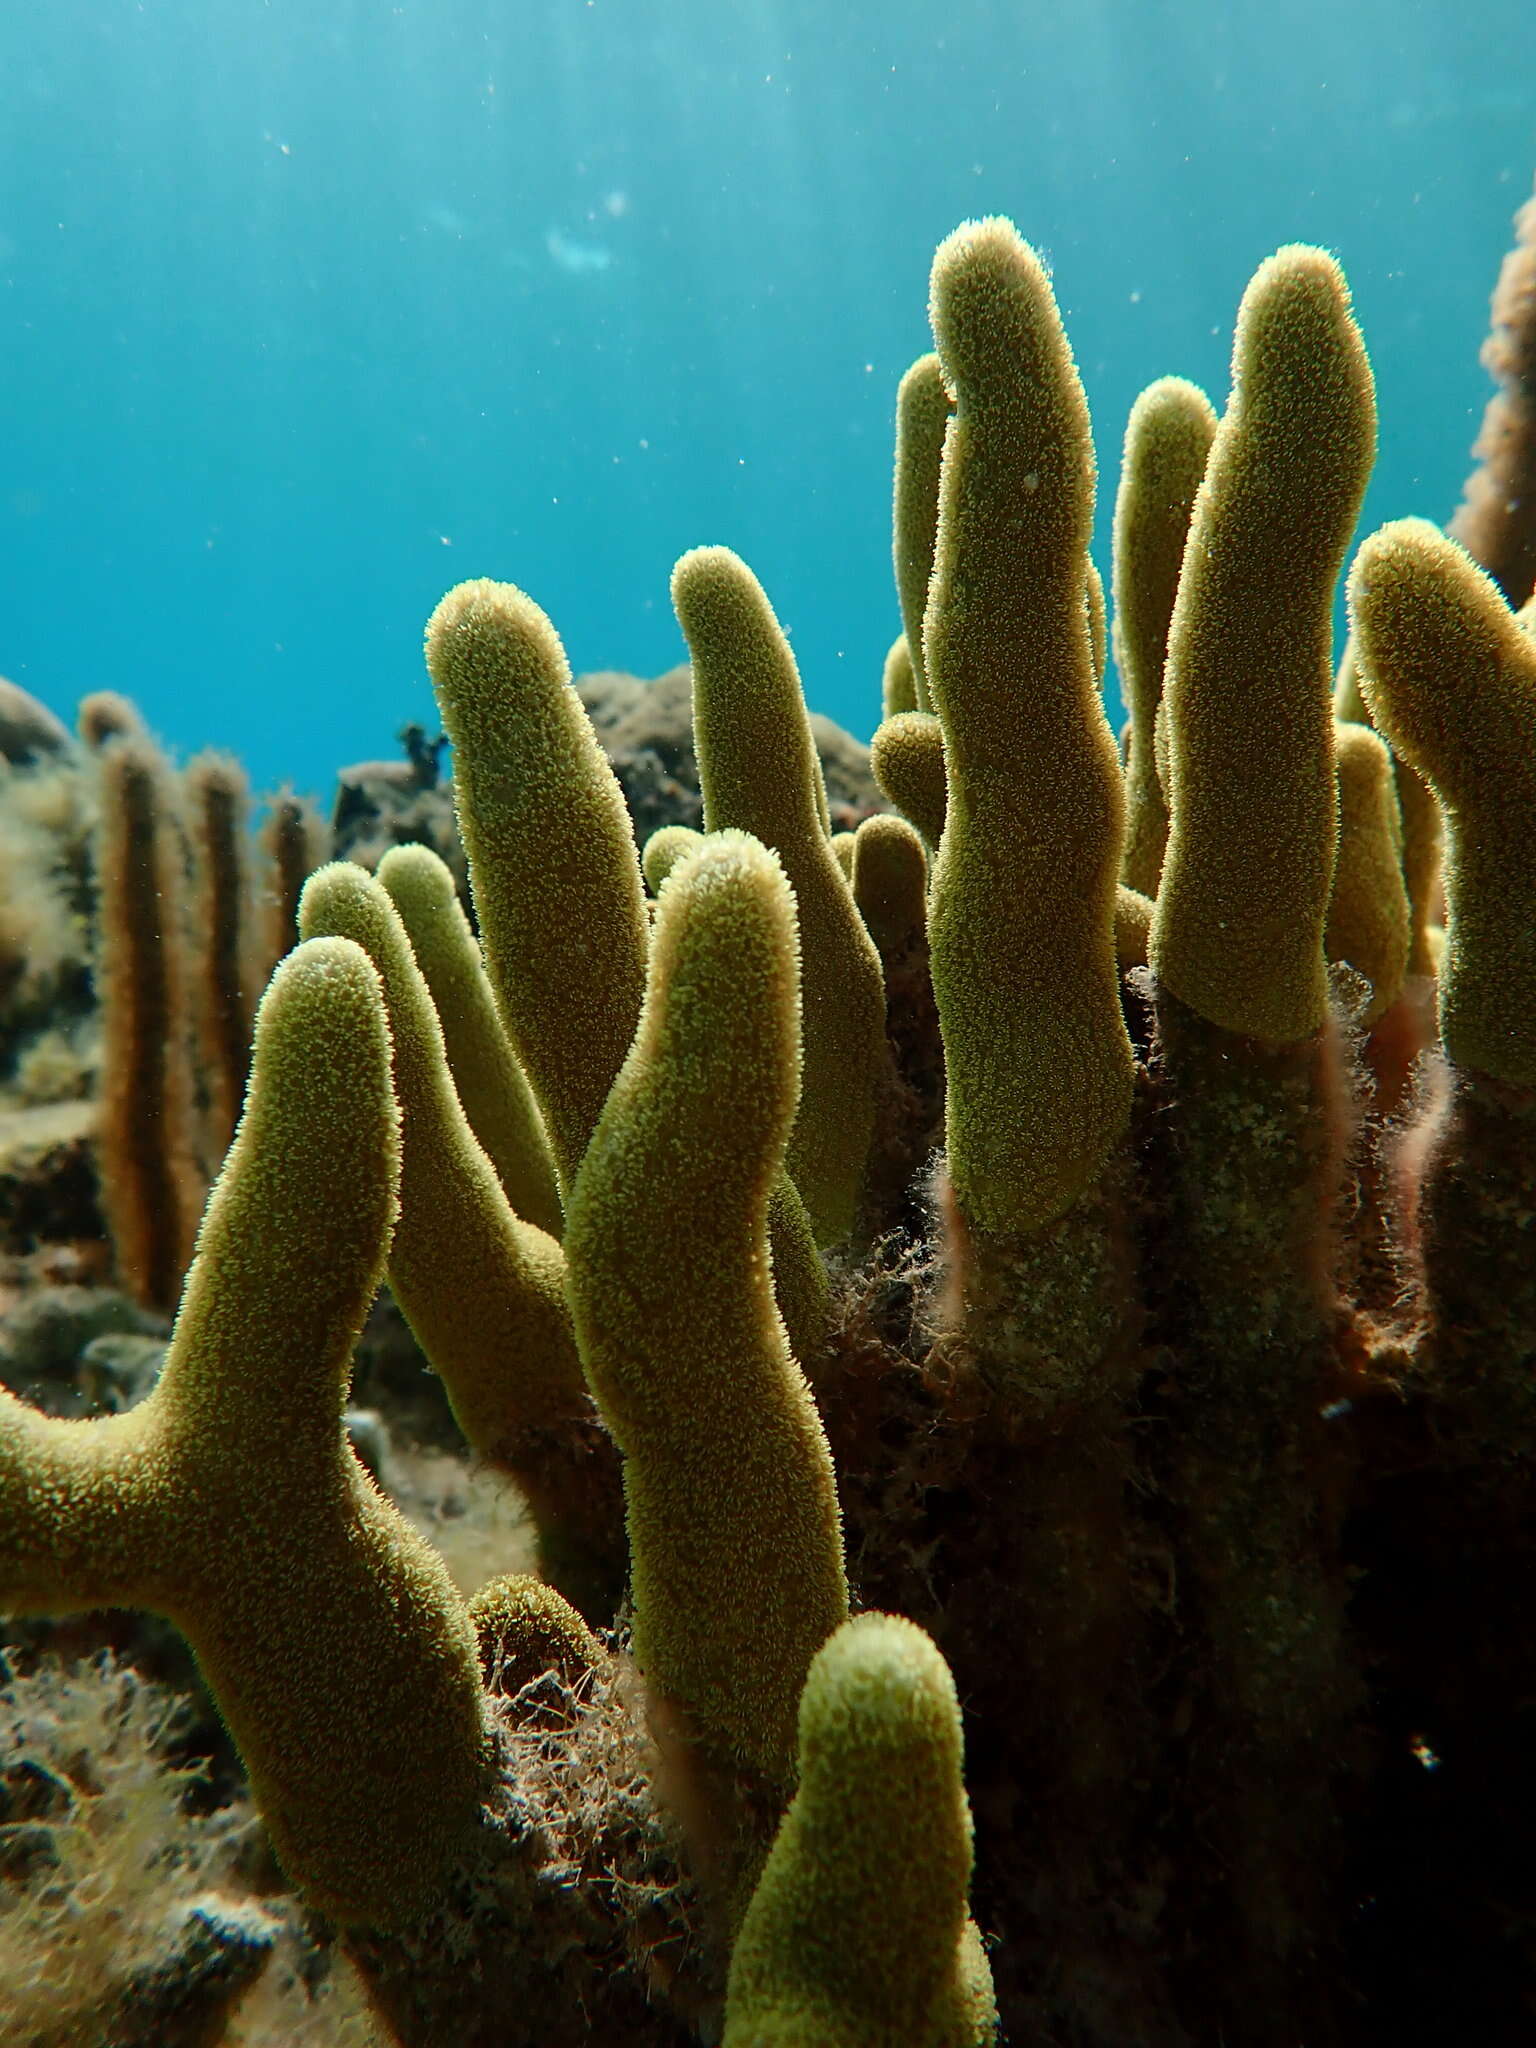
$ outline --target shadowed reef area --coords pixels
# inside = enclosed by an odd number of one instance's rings
[[[1128,421],[1107,574],[1090,557],[1095,481],[1086,399],[1044,266],[1007,220],[963,224],[933,259],[933,343],[896,394],[895,640],[870,753],[810,715],[768,593],[728,547],[693,549],[672,576],[690,666],[656,682],[570,675],[555,625],[511,582],[461,583],[428,622],[426,656],[451,752],[411,728],[402,760],[346,770],[331,822],[284,794],[255,814],[237,763],[170,764],[125,698],[88,698],[76,738],[10,685],[0,702],[0,1506],[0,2040],[33,2048],[402,2043],[404,2048],[985,2048],[1281,2048],[1528,2039],[1536,2019],[1536,1644],[1528,1596],[1536,1555],[1536,201],[1496,290],[1480,465],[1449,531],[1406,517],[1355,543],[1377,432],[1372,370],[1339,264],[1310,246],[1271,254],[1244,293],[1223,404],[1175,376],[1149,386]],[[1117,740],[1102,703],[1111,651],[1130,715]]]

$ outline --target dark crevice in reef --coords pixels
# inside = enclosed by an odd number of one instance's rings
[[[1523,1624],[1536,1553],[1531,1466],[1499,1386],[1465,1387],[1471,1300],[1440,1354],[1421,1336],[1415,1379],[1391,1376],[1402,1357],[1341,1307],[1331,1205],[1345,1169],[1340,1055],[1325,1039],[1285,1054],[1227,1039],[1158,992],[1159,1029],[1134,976],[1126,1008],[1142,1047],[1134,1131],[1142,1311],[1132,1395],[1051,1430],[1007,1420],[976,1368],[924,1333],[937,1285],[928,1245],[898,1232],[841,1285],[839,1330],[818,1392],[838,1471],[857,1600],[906,1612],[935,1634],[955,1671],[965,1711],[978,1866],[973,1895],[1012,2042],[1338,2044],[1460,2038],[1525,2040],[1536,2008],[1536,1884],[1528,1851],[1536,1808],[1536,1639]],[[1517,1114],[1488,1129],[1488,1088],[1461,1079],[1483,1120],[1454,1156],[1477,1154],[1483,1257],[1503,1278],[1503,1388],[1522,1388],[1533,1356],[1526,1269],[1510,1244],[1526,1227],[1528,1132]],[[1071,1584],[1070,1531],[1089,1532],[1098,1501],[1117,1528],[1115,1643],[1076,1639],[1096,1678],[1068,1661],[1051,1583]],[[1470,1228],[1462,1166],[1420,1233]],[[1490,1355],[1484,1286],[1478,1356]],[[1454,1392],[1419,1382],[1460,1373]]]

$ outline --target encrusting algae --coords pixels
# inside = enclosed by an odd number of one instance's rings
[[[1339,264],[1320,249],[1280,249],[1244,294],[1225,410],[1177,377],[1151,385],[1131,412],[1107,581],[1089,557],[1096,480],[1086,401],[1045,266],[1005,219],[961,226],[934,259],[933,339],[898,395],[893,560],[902,630],[887,659],[872,768],[897,816],[834,810],[790,647],[748,565],[720,546],[684,556],[672,592],[690,652],[699,803],[643,846],[550,620],[511,584],[465,582],[433,614],[426,653],[453,752],[457,839],[329,862],[295,799],[273,805],[255,904],[243,779],[214,758],[180,784],[127,704],[104,695],[8,775],[0,850],[99,928],[99,1176],[129,1321],[97,1317],[72,1234],[34,1223],[16,1274],[57,1295],[53,1350],[141,1345],[180,1290],[164,1364],[94,1406],[0,1397],[0,1600],[19,1617],[137,1608],[181,1632],[243,1767],[275,1864],[180,1823],[188,1897],[130,1911],[144,1828],[90,1809],[111,1872],[17,2040],[238,2043],[308,1975],[336,1988],[291,2037],[452,2048],[722,2042],[725,2048],[980,2048],[1002,2040],[1119,2048],[1521,2038],[1536,1975],[1527,1866],[1536,1634],[1524,1622],[1536,1532],[1536,603],[1517,525],[1536,492],[1534,440],[1500,426],[1460,541],[1406,519],[1367,539],[1349,576],[1350,644],[1335,676],[1331,612],[1375,446],[1372,376]],[[67,1665],[42,1624],[14,1622],[0,1827],[0,1964],[38,1955],[42,1885],[76,1881],[48,1829],[129,1769],[105,1733],[100,1764],[65,1764],[36,1716],[103,1728],[141,1682],[115,1662]],[[527,1501],[528,1543],[465,1591],[390,1497],[405,1467],[387,1420],[347,1406],[354,1351],[382,1277],[409,1330],[366,1384],[401,1416],[433,1413]],[[1506,412],[1536,345],[1534,303],[1506,277],[1497,306]],[[437,751],[416,730],[403,839],[433,838]],[[79,839],[81,808],[100,819],[94,871],[71,893],[38,849]],[[244,1813],[234,1759],[208,1724],[212,1812]],[[1131,716],[1121,751],[1101,695],[1111,642]],[[154,1732],[133,1736],[134,1784],[167,1783]]]

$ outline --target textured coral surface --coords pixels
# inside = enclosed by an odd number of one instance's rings
[[[727,548],[695,549],[673,580],[692,671],[572,682],[555,628],[524,591],[482,579],[448,593],[426,641],[456,775],[413,727],[405,761],[346,771],[332,841],[286,796],[253,834],[242,778],[217,759],[174,770],[121,698],[87,700],[78,745],[17,693],[1,705],[0,916],[0,1606],[9,1611],[0,1709],[0,2040],[33,2048],[287,2042],[450,2048],[720,2042],[727,2048],[1195,2048],[1528,2039],[1536,2011],[1530,1583],[1536,1549],[1536,600],[1518,583],[1521,368],[1532,352],[1527,220],[1494,304],[1503,412],[1460,544],[1418,519],[1372,534],[1349,569],[1350,639],[1335,676],[1331,620],[1375,440],[1371,370],[1340,267],[1322,250],[1277,251],[1243,296],[1225,408],[1166,378],[1132,412],[1108,579],[1088,559],[1095,481],[1085,397],[1045,267],[1005,220],[966,223],[934,259],[933,338],[898,397],[894,565],[902,620],[868,773],[857,745],[811,718],[768,592]],[[1112,640],[1133,715],[1118,751],[1101,700]]]

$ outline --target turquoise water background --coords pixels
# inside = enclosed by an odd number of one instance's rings
[[[522,583],[557,620],[575,667],[660,672],[682,655],[666,587],[675,555],[696,542],[728,542],[753,563],[792,632],[811,702],[866,735],[877,717],[880,661],[896,626],[888,534],[892,399],[901,370],[926,346],[926,273],[935,242],[966,215],[1004,211],[1048,254],[1094,412],[1106,524],[1124,416],[1140,386],[1175,370],[1224,395],[1231,319],[1247,275],[1282,240],[1320,240],[1343,257],[1378,375],[1383,447],[1366,519],[1451,512],[1488,387],[1476,361],[1492,283],[1536,157],[1536,23],[1527,0],[1479,6],[1312,0],[1058,0],[1057,6],[724,0],[46,0],[0,16],[0,668],[67,715],[87,688],[124,689],[175,747],[231,746],[262,785],[288,778],[323,795],[338,764],[393,750],[399,724],[432,713],[419,655],[422,623],[448,583],[483,573]]]

